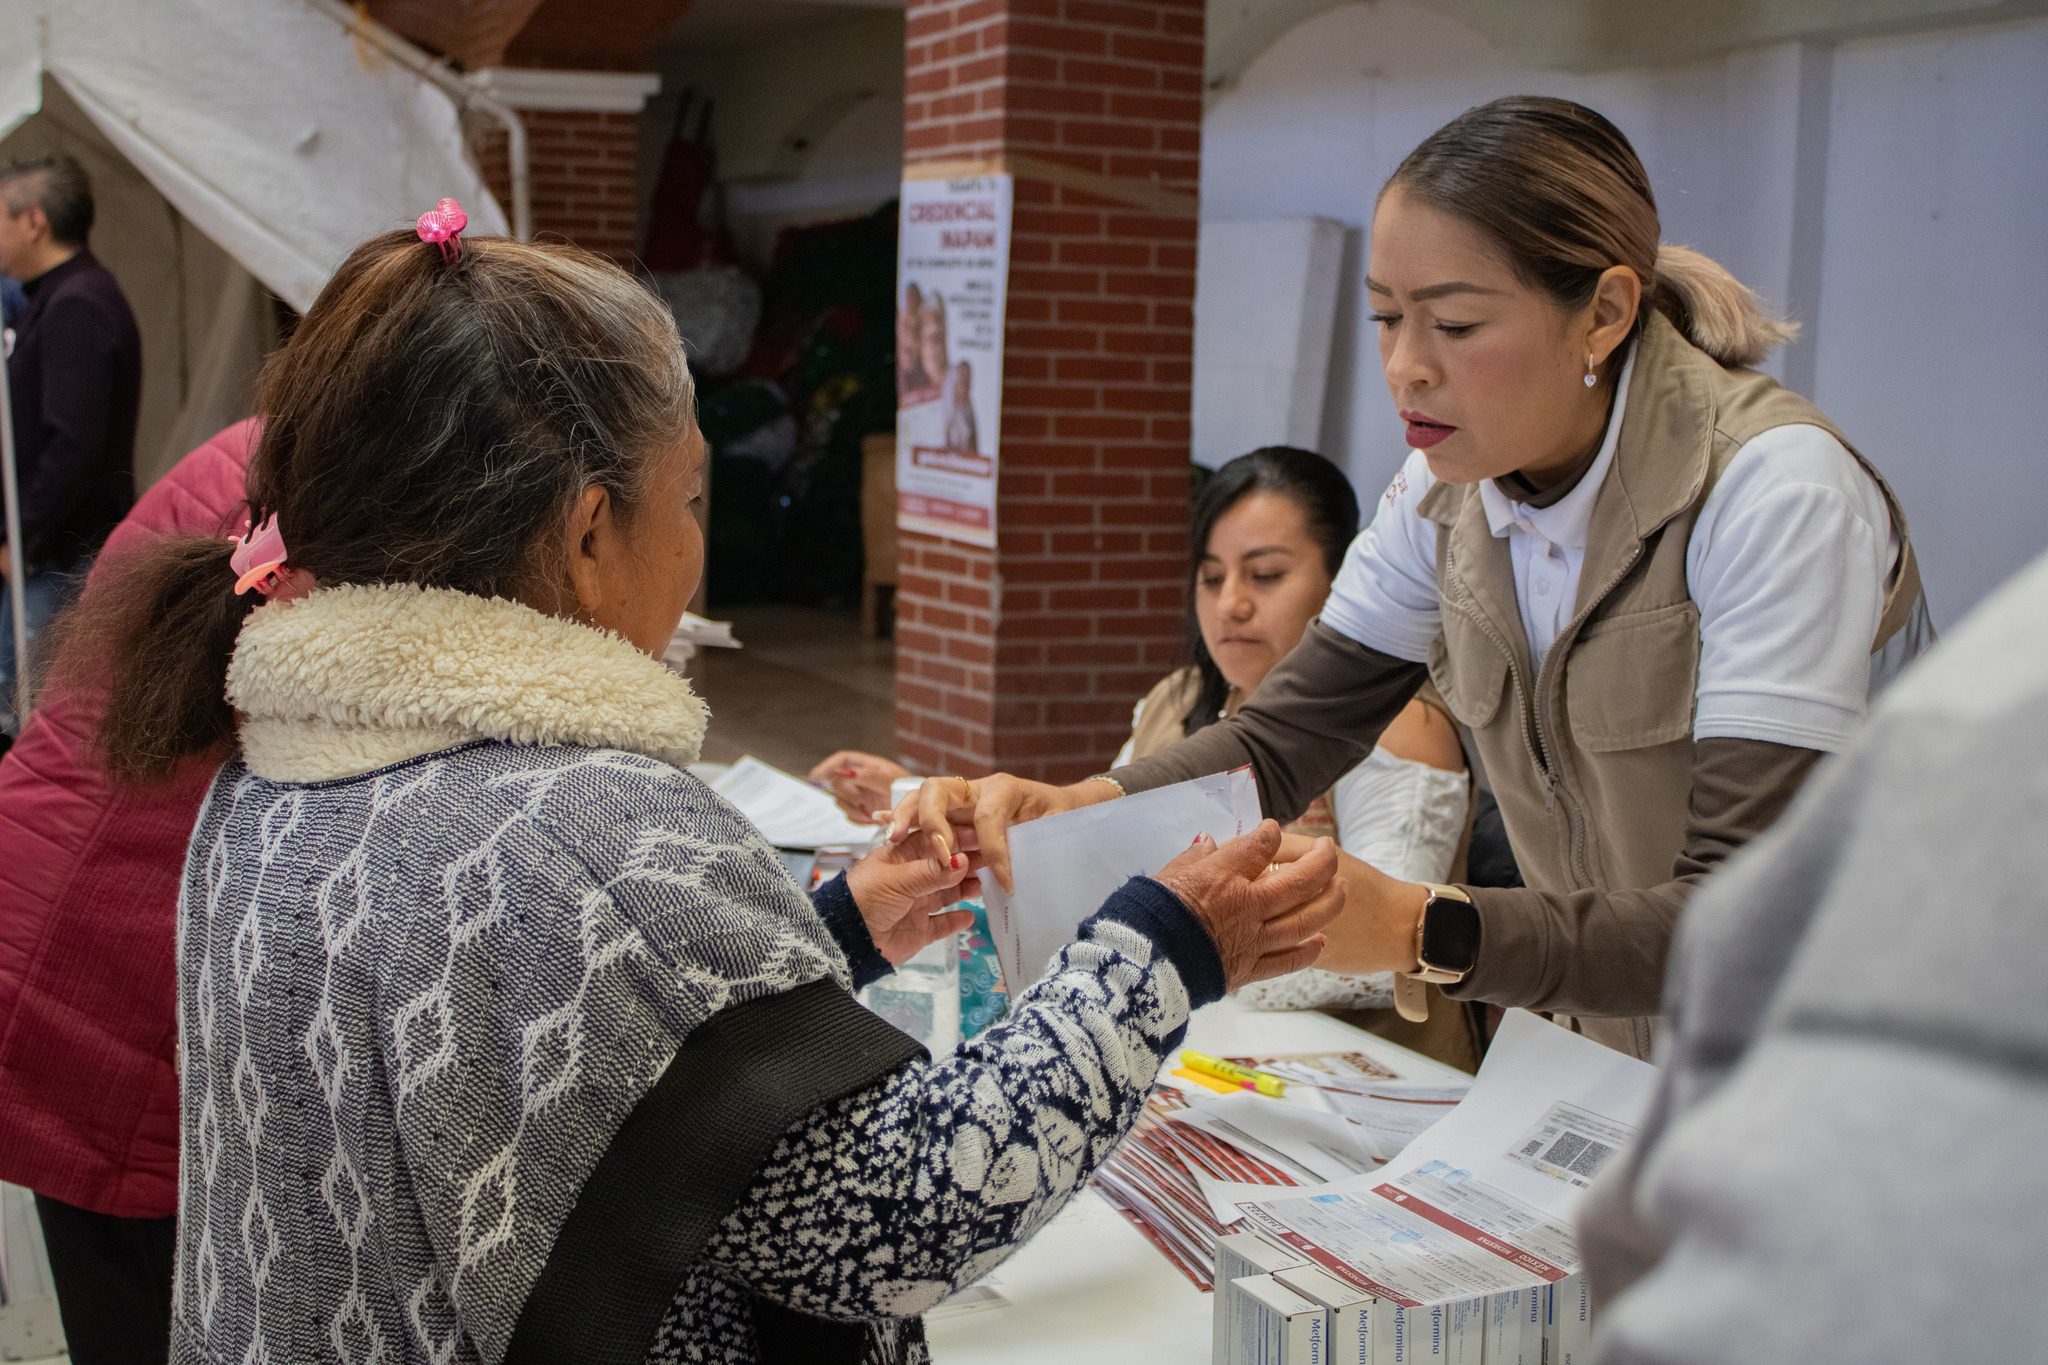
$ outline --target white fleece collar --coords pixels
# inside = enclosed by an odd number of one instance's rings
[[[240,743],[245,762],[261,778],[278,781],[318,781],[350,776],[479,739],[625,749],[679,765],[696,761],[709,716],[685,679],[620,637],[504,599],[414,586],[340,585],[256,609],[242,627],[228,672],[227,698],[240,715]]]

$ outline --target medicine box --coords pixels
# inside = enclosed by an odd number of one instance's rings
[[[1272,1275],[1255,1275],[1228,1281],[1218,1286],[1224,1318],[1218,1344],[1228,1352],[1219,1358],[1227,1365],[1328,1365],[1328,1314],[1323,1305],[1278,1282]]]
[[[1274,1272],[1275,1280],[1324,1306],[1329,1314],[1329,1338],[1328,1358],[1332,1365],[1373,1365],[1373,1331],[1375,1319],[1393,1311],[1391,1306],[1314,1265],[1306,1265]]]

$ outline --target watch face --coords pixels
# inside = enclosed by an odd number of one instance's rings
[[[1446,896],[1432,895],[1425,911],[1420,957],[1427,966],[1447,971],[1469,973],[1475,964],[1480,934],[1480,924],[1476,908],[1469,903]]]

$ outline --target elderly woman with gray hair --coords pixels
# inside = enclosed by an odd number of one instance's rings
[[[708,718],[686,683],[656,662],[701,572],[702,544],[692,514],[706,458],[682,351],[666,311],[624,273],[585,252],[439,233],[438,249],[399,232],[369,241],[345,262],[264,379],[264,431],[247,480],[257,527],[236,541],[173,538],[106,569],[69,630],[65,661],[112,690],[101,742],[114,771],[144,781],[192,753],[224,759],[190,845],[179,924],[183,1145],[173,1360],[610,1361],[909,1361],[926,1357],[917,1314],[997,1263],[1069,1198],[1127,1129],[1191,1009],[1239,984],[1306,965],[1341,903],[1332,848],[1275,871],[1275,825],[1218,849],[1207,841],[1111,896],[1001,1025],[940,1061],[855,1003],[850,991],[958,924],[941,907],[974,890],[979,858],[910,842],[875,854],[809,901],[742,817],[687,773]]]

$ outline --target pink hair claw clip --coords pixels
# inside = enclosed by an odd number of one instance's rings
[[[306,571],[287,567],[288,553],[274,513],[242,536],[230,538],[236,547],[231,557],[231,570],[237,574],[234,590],[238,596],[253,589],[269,601],[288,601],[305,596],[314,589],[314,577]]]
[[[445,261],[452,261],[459,256],[461,248],[460,234],[465,230],[468,222],[466,214],[453,198],[442,198],[435,207],[420,215],[415,226],[421,241],[436,245]]]

